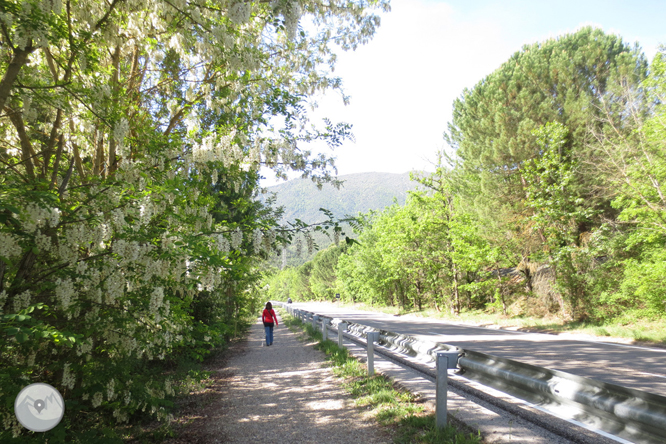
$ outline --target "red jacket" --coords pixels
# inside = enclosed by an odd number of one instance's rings
[[[273,309],[269,310],[268,309],[264,309],[262,315],[262,320],[264,324],[264,326],[269,326],[273,324],[273,321],[276,326],[278,325],[278,321],[275,313]],[[265,324],[270,324],[268,325]]]

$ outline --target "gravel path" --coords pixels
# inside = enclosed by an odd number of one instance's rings
[[[196,422],[196,443],[319,443],[323,442],[368,444],[392,442],[386,432],[374,423],[362,419],[362,413],[357,409],[328,367],[323,367],[324,354],[314,349],[312,344],[299,340],[297,335],[281,324],[274,331],[274,344],[269,347],[264,346],[264,330],[262,324],[258,323],[252,326],[247,339],[233,347],[224,367],[215,370],[225,374],[224,380],[211,403],[202,408],[203,412]]]

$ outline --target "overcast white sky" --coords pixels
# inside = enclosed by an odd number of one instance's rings
[[[470,88],[497,68],[522,46],[577,30],[582,26],[591,25],[621,36],[628,43],[638,42],[650,61],[661,44],[666,44],[666,0],[560,0],[556,1],[528,0],[393,0],[391,13],[382,14],[382,23],[373,41],[354,52],[340,54],[336,74],[343,78],[346,93],[351,96],[351,104],[344,106],[339,95],[331,94],[319,100],[320,105],[317,115],[352,124],[356,142],[349,142],[334,151],[339,175],[371,171],[401,173],[413,170],[432,170],[437,151],[445,146],[442,135],[451,118],[452,104],[465,87]],[[262,184],[267,186],[277,183],[269,172]]]

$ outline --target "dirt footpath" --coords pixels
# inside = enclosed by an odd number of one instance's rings
[[[323,368],[324,354],[313,348],[313,343],[300,341],[297,335],[281,325],[274,330],[274,344],[269,347],[264,346],[264,330],[262,324],[258,323],[251,327],[247,339],[234,345],[225,353],[226,359],[216,364],[213,386],[208,388],[207,400],[187,415],[189,424],[182,428],[178,438],[167,441],[172,444],[188,442],[207,443],[317,443],[326,442],[371,444],[376,443],[388,443],[392,441],[384,430],[372,422],[363,420],[360,413],[327,366]]]

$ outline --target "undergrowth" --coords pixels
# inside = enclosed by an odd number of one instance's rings
[[[396,388],[391,380],[382,375],[368,376],[366,366],[350,355],[347,349],[339,347],[336,342],[329,340],[324,341],[321,332],[295,318],[288,316],[282,311],[283,323],[293,331],[305,331],[310,338],[317,341],[316,348],[324,352],[334,374],[343,380],[343,386],[355,401],[356,405],[368,411],[381,425],[391,427],[394,431],[394,443],[445,444],[477,444],[481,442],[480,436],[461,432],[452,425],[440,430],[436,427],[434,413],[426,411],[423,405],[409,392]]]

